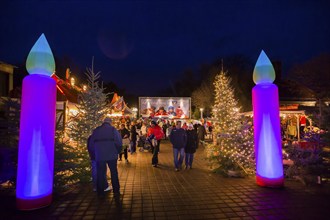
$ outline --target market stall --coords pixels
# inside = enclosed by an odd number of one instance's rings
[[[112,117],[133,116],[134,116],[134,114],[133,110],[128,107],[122,96],[121,97],[116,94],[118,93],[114,93],[113,99],[112,100],[110,104],[110,111],[109,116]]]
[[[306,128],[312,129],[312,120],[306,116],[305,111],[303,110],[282,110],[281,112],[280,110],[281,126],[281,131],[282,137],[288,139],[295,140],[299,142],[301,141],[301,134]],[[250,112],[245,112],[241,115],[253,117],[253,113],[251,110]]]

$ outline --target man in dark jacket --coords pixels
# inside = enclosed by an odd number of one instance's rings
[[[203,124],[201,125],[199,124],[197,128],[198,142],[198,146],[203,146],[203,143],[205,139],[206,131],[206,130]]]
[[[131,143],[131,147],[130,151],[131,153],[132,154],[136,152],[136,145],[137,137],[138,133],[137,135],[136,128],[134,120],[132,123],[131,121],[130,137]]]
[[[175,171],[179,171],[182,167],[182,165],[184,157],[184,150],[186,145],[187,139],[186,132],[185,130],[181,128],[181,121],[177,121],[176,126],[176,127],[172,129],[170,136],[170,140],[173,146],[174,163],[175,167]],[[180,155],[180,156],[178,160],[179,153]]]
[[[111,174],[111,180],[114,194],[118,196],[120,187],[119,183],[117,167],[117,162],[118,154],[121,150],[122,142],[119,132],[111,125],[111,119],[107,117],[104,120],[103,124],[95,129],[92,134],[90,139],[90,143],[95,149],[95,158],[97,165],[97,191],[99,195],[103,195],[105,187],[104,184],[104,177],[106,174],[106,165],[108,164]]]

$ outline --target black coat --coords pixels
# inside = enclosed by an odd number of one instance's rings
[[[197,129],[198,139],[204,141],[205,140],[206,130],[204,126],[203,125],[199,125]]]
[[[130,133],[125,127],[124,129],[120,129],[119,131],[121,135],[121,138],[124,138],[125,134],[127,139],[128,138],[130,137]]]
[[[121,151],[122,141],[120,134],[114,127],[107,123],[103,123],[103,124],[95,129],[92,134],[89,141],[90,147],[91,147],[95,149],[95,160],[98,161],[103,161],[116,160],[118,156],[118,153]]]
[[[136,126],[131,126],[130,133],[130,138],[132,142],[136,142],[137,138]]]
[[[196,144],[198,143],[197,140],[197,133],[194,129],[192,130],[188,130],[186,131],[187,137],[187,143],[185,149],[185,153],[191,153],[189,154],[195,153],[198,145]]]
[[[172,144],[174,149],[175,148],[179,149],[181,148],[185,148],[187,140],[186,131],[184,129],[180,128],[181,129],[173,128],[170,134],[170,141]]]

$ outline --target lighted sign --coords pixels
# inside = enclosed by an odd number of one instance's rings
[[[187,118],[185,119],[190,118],[191,100],[189,97],[139,97],[139,114],[143,116],[141,117],[164,118],[176,119],[183,118],[181,119]]]

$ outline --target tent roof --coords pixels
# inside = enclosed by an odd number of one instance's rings
[[[78,103],[78,97],[79,91],[75,89],[68,83],[55,74],[54,73],[51,77],[56,81],[57,91],[58,92],[57,98],[60,102],[61,101],[67,100],[74,103]]]
[[[118,96],[117,93],[115,93],[111,103],[110,106],[111,110],[115,112],[120,112],[124,115],[131,114],[133,114],[133,111],[128,107],[123,98],[123,97]]]
[[[119,97],[117,93],[114,93],[114,95],[110,104],[111,106],[120,99],[120,95]]]

